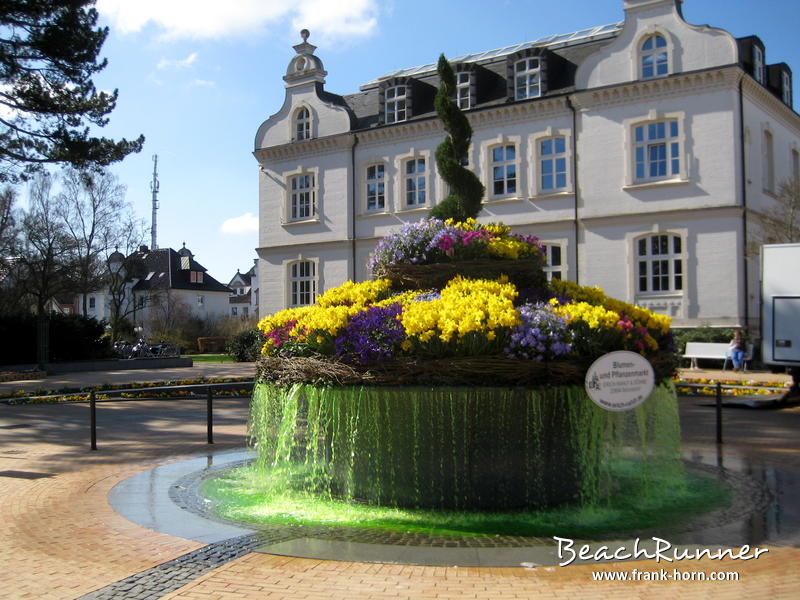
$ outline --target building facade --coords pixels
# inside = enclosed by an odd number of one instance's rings
[[[251,317],[258,318],[259,287],[258,284],[258,259],[254,259],[254,264],[249,270],[244,273],[238,270],[227,286],[231,289],[231,294],[229,298],[230,316],[245,319]]]
[[[792,110],[792,72],[785,63],[767,64],[764,44],[755,36],[737,39],[721,29],[690,25],[683,19],[680,0],[623,0],[624,21],[485,52],[450,58],[457,76],[457,100],[474,129],[468,165],[487,186],[480,221],[503,221],[519,233],[534,234],[544,242],[548,257],[548,275],[602,287],[608,294],[671,316],[675,326],[756,326],[758,318],[758,257],[747,250],[760,234],[762,214],[777,207],[780,182],[800,175],[800,116]],[[305,33],[285,74],[286,94],[283,106],[257,129],[254,154],[258,162],[260,203],[259,278],[272,293],[261,298],[261,315],[312,302],[315,295],[348,279],[365,280],[367,255],[383,235],[405,222],[419,220],[448,192],[438,173],[433,153],[445,134],[432,106],[438,82],[434,64],[395,71],[362,85],[359,92],[342,97],[324,90],[325,69]]]

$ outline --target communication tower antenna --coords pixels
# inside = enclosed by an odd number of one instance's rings
[[[153,177],[150,186],[152,194],[152,213],[151,236],[151,249],[157,249],[157,210],[159,206],[158,200],[159,184],[157,169],[158,161],[158,156],[153,154],[153,161],[154,165],[153,172]]]

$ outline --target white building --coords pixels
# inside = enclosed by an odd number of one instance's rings
[[[238,271],[227,285],[231,290],[231,294],[229,298],[230,316],[235,317],[244,318],[253,317],[258,318],[259,287],[258,284],[258,259],[254,259],[254,265],[244,273]]]
[[[118,294],[121,302],[121,313],[136,326],[142,326],[147,337],[152,319],[169,322],[172,317],[180,313],[206,320],[214,320],[229,315],[229,298],[232,290],[211,276],[204,267],[195,260],[193,254],[185,245],[178,251],[168,248],[149,249],[146,245],[127,257],[116,251],[109,260],[110,264],[116,262],[122,270]],[[87,316],[108,321],[112,316],[112,292],[107,288],[87,296]],[[75,312],[81,312],[82,300],[78,296],[75,301]]]
[[[458,78],[457,98],[475,130],[468,164],[487,186],[481,221],[503,221],[519,232],[538,235],[547,246],[551,275],[602,287],[608,294],[673,316],[675,325],[756,325],[758,317],[758,260],[745,251],[758,232],[761,214],[775,203],[779,182],[800,175],[800,116],[792,110],[792,71],[783,63],[767,65],[765,47],[756,36],[738,39],[723,30],[685,23],[680,0],[623,0],[623,22],[451,59]],[[433,152],[445,135],[432,106],[438,82],[434,64],[396,71],[362,85],[360,92],[342,97],[325,91],[323,63],[304,37],[287,69],[285,104],[257,130],[254,153],[260,168],[260,281],[275,294],[262,294],[261,314],[311,302],[317,293],[350,279],[365,280],[367,255],[381,236],[404,222],[421,219],[448,191],[437,171]]]

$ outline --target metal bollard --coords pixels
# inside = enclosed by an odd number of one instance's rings
[[[723,444],[722,435],[722,413],[721,390],[721,383],[717,381],[716,388],[716,438],[717,444]]]
[[[207,390],[207,444],[214,444],[213,437],[213,402],[212,387],[208,385]]]
[[[97,451],[96,419],[96,398],[95,391],[90,391],[90,421],[91,451]]]

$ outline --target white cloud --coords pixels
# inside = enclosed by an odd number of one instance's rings
[[[198,56],[196,52],[193,52],[183,59],[161,59],[157,65],[157,69],[182,69],[190,67],[194,63],[196,62]]]
[[[218,38],[251,34],[259,31],[268,25],[290,20],[295,29],[309,28],[318,40],[329,40],[337,38],[351,38],[371,34],[377,25],[377,0],[258,0],[236,0],[225,2],[213,0],[98,0],[97,8],[122,33],[139,32],[150,23],[162,30],[164,37],[171,39],[200,38]]]
[[[250,233],[258,231],[258,217],[249,212],[248,212],[240,216],[228,219],[222,223],[221,230],[223,233],[237,235]]]

